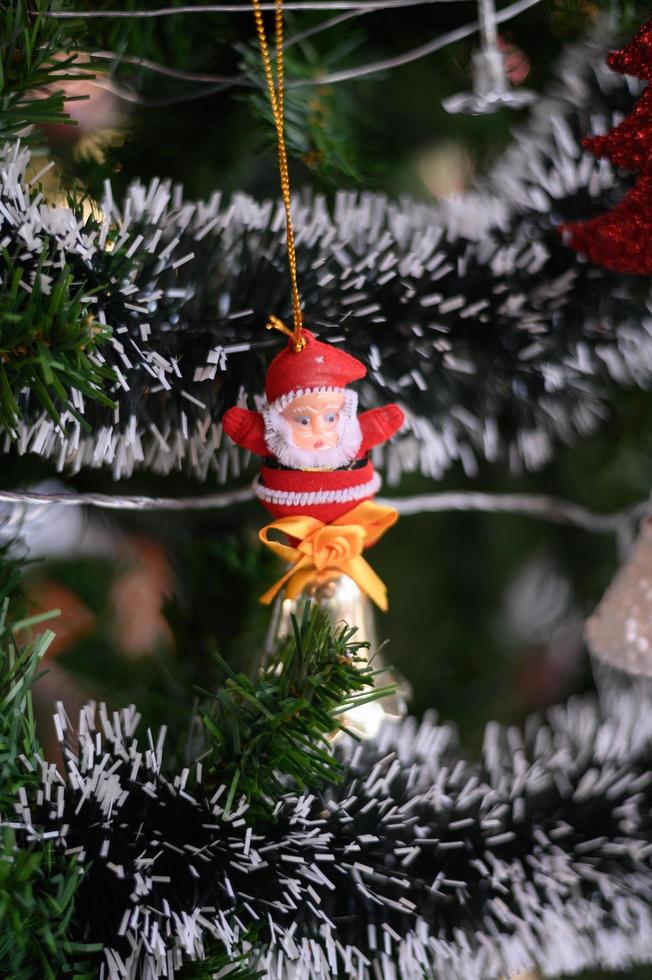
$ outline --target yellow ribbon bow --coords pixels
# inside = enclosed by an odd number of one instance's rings
[[[294,564],[259,600],[268,605],[284,586],[287,597],[294,600],[317,571],[336,570],[348,575],[384,612],[388,607],[386,586],[362,556],[363,549],[371,546],[398,520],[396,509],[369,501],[364,501],[328,525],[315,518],[301,515],[282,518],[262,528],[259,534],[260,540],[282,558]],[[297,541],[295,546],[269,539],[269,532],[276,530]]]

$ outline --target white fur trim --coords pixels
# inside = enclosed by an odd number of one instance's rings
[[[292,469],[304,470],[317,468],[331,470],[341,468],[355,459],[362,442],[362,433],[357,416],[358,395],[355,391],[348,389],[326,388],[299,389],[268,405],[264,406],[262,412],[265,427],[264,438],[268,450],[282,465]],[[344,402],[340,411],[340,418],[338,422],[338,442],[336,446],[320,450],[303,450],[293,446],[291,426],[280,412],[299,396],[313,392],[336,392],[344,394]],[[277,407],[284,401],[283,408]]]
[[[267,406],[278,412],[282,412],[293,400],[305,394],[312,393],[346,393],[348,389],[335,386],[317,386],[301,388],[285,393]]]
[[[379,490],[381,483],[381,477],[375,472],[372,479],[363,484],[346,488],[331,490],[307,491],[303,492],[295,491],[286,491],[267,488],[259,483],[255,489],[256,496],[260,499],[270,503],[287,506],[310,506],[333,503],[353,502],[373,495]]]

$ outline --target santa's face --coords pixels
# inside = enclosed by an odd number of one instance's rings
[[[296,469],[334,469],[345,466],[357,456],[362,440],[362,434],[357,417],[357,394],[349,389],[323,390],[298,390],[295,395],[279,404],[267,405],[263,412],[265,428],[265,442],[271,454],[286,467]]]
[[[292,443],[297,449],[314,452],[332,448],[337,445],[340,437],[340,416],[345,397],[343,392],[325,392],[314,391],[303,393],[289,403],[281,413],[289,425]]]

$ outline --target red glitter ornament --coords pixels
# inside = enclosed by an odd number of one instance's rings
[[[584,254],[594,263],[616,272],[648,276],[652,275],[652,174],[644,174],[637,181],[635,185],[613,209],[590,220],[565,226],[572,234],[570,243],[575,250]]]
[[[652,160],[652,88],[648,86],[631,113],[617,126],[605,135],[588,137],[582,140],[582,146],[598,158],[606,158],[619,167],[633,171],[645,170]]]
[[[631,113],[617,126],[606,135],[590,137],[583,140],[582,145],[597,157],[609,159],[614,165],[641,173],[634,186],[618,204],[610,210],[592,219],[565,224],[559,230],[567,235],[570,246],[598,265],[616,272],[652,276],[652,87],[648,86]],[[607,62],[613,70],[652,81],[652,20],[645,24],[628,44],[608,56]]]
[[[652,80],[652,20],[650,20],[636,33],[629,43],[622,48],[611,52],[607,59],[608,66],[614,71],[649,81]]]

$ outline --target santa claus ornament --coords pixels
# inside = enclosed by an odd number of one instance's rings
[[[304,342],[297,349],[291,336],[287,346],[274,358],[267,372],[265,386],[266,402],[261,413],[237,407],[229,409],[224,418],[224,429],[237,444],[262,458],[260,478],[255,494],[276,519],[299,514],[316,518],[325,523],[333,522],[362,501],[372,498],[381,485],[369,455],[371,449],[389,439],[403,424],[403,413],[397,405],[390,405],[358,414],[358,395],[349,385],[365,377],[366,368],[360,361],[338,348],[318,340],[310,331],[303,329],[300,335]]]
[[[298,336],[291,332],[287,346],[272,360],[266,375],[264,406],[261,413],[234,406],[224,416],[224,430],[237,444],[262,458],[256,494],[276,520],[261,531],[261,540],[293,564],[289,574],[262,598],[269,602],[283,585],[289,598],[295,597],[316,572],[331,573],[335,568],[349,575],[382,608],[386,608],[385,588],[360,554],[398,519],[395,510],[371,502],[381,483],[370,457],[370,451],[390,438],[403,424],[403,413],[397,405],[389,405],[359,414],[357,392],[348,386],[364,377],[367,369],[360,361],[340,349],[319,340],[303,327]],[[271,539],[270,531],[281,531],[291,540],[288,546]],[[275,318],[270,326],[283,326]]]
[[[288,261],[292,297],[293,329],[289,329],[275,316],[266,325],[288,334],[288,344],[274,359],[266,372],[265,403],[261,413],[234,406],[224,415],[224,430],[237,444],[262,458],[256,494],[276,520],[260,530],[261,541],[290,563],[289,570],[260,600],[268,604],[283,588],[287,601],[295,601],[303,592],[315,596],[318,589],[335,578],[345,576],[382,609],[387,609],[386,588],[362,555],[398,519],[395,509],[372,502],[380,484],[369,455],[371,450],[391,437],[403,423],[403,412],[394,404],[358,414],[357,393],[349,386],[364,377],[367,369],[360,361],[335,346],[319,340],[304,325],[298,285],[287,156],[285,147],[283,115],[283,21],[282,0],[275,0],[276,56],[276,81],[273,74],[260,1],[251,0],[277,137],[280,180],[286,219]]]

